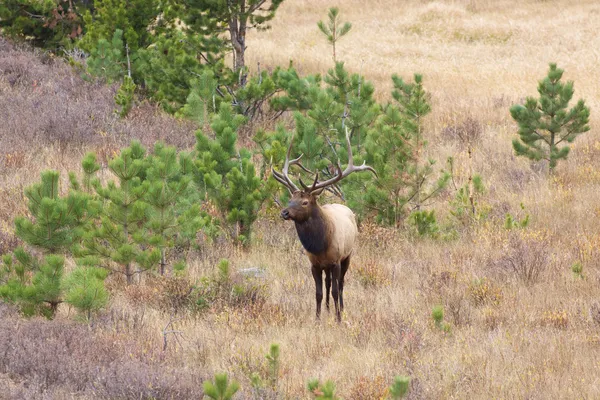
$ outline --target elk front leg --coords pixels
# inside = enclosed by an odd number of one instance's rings
[[[312,272],[316,287],[316,318],[319,319],[321,312],[321,305],[323,296],[322,279],[322,269],[318,267],[313,265],[312,268]],[[336,305],[337,308],[337,302]]]
[[[338,300],[339,300],[339,285],[341,273],[341,264],[337,264],[332,267],[331,276],[332,274],[332,295],[334,302],[337,322],[341,322],[341,313]]]

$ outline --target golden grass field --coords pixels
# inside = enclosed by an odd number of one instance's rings
[[[457,142],[444,136],[444,129],[471,117],[483,124],[483,133],[474,150],[474,170],[482,176],[487,189],[480,202],[491,209],[488,220],[461,230],[460,238],[452,241],[416,239],[406,233],[365,225],[361,228],[360,243],[346,278],[344,322],[336,324],[332,313],[315,322],[314,283],[293,226],[270,215],[259,220],[253,244],[249,250],[218,243],[193,256],[188,272],[191,281],[212,273],[219,258],[229,258],[234,271],[254,266],[266,269],[266,304],[254,309],[223,306],[196,318],[185,316],[173,325],[183,336],[179,345],[172,341],[163,361],[208,377],[225,370],[246,389],[240,398],[249,398],[251,372],[266,370],[265,356],[271,343],[281,344],[281,368],[278,386],[279,399],[309,399],[305,384],[310,377],[335,381],[338,395],[345,399],[380,399],[396,374],[411,376],[411,399],[600,399],[600,34],[600,3],[593,1],[359,1],[289,0],[281,6],[270,31],[249,34],[247,60],[252,70],[259,61],[262,69],[287,64],[291,59],[302,73],[326,72],[332,65],[330,49],[315,24],[326,17],[328,6],[339,5],[342,19],[353,23],[353,30],[338,43],[338,56],[352,72],[360,72],[376,85],[378,99],[389,99],[392,73],[411,79],[413,73],[423,73],[425,88],[431,93],[433,110],[427,121],[430,155],[442,162],[451,154],[457,161],[457,180],[464,183],[467,155]],[[537,81],[545,76],[550,61],[565,69],[565,79],[575,80],[575,99],[584,98],[591,109],[591,130],[576,140],[568,160],[559,162],[556,174],[550,177],[531,167],[529,160],[515,157],[510,143],[517,130],[508,110],[511,105],[536,92]],[[13,216],[25,211],[21,191],[45,169],[75,170],[85,147],[68,147],[21,154],[25,161],[12,165],[6,157],[0,173],[2,199],[0,230],[11,231]],[[128,337],[148,349],[160,348],[169,314],[147,304],[146,300],[158,296],[156,286],[148,283],[114,292],[109,309],[125,318],[143,318],[143,323],[135,329],[97,333],[115,338]],[[507,212],[519,217],[531,214],[527,229],[507,231],[502,223]],[[443,305],[451,333],[441,332],[434,324],[430,313],[437,304]],[[523,280],[511,267],[539,269],[539,278],[530,283]],[[442,224],[448,218],[446,197],[434,206]],[[576,261],[583,263],[583,280],[570,271]],[[53,324],[67,319],[66,310]]]

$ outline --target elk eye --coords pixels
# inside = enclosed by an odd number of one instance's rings
[[[309,202],[308,200],[304,200],[302,203],[302,206],[306,206],[310,203]]]

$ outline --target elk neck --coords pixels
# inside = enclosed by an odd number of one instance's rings
[[[305,250],[316,255],[325,252],[329,245],[329,233],[330,235],[329,222],[319,204],[315,204],[311,211],[310,217],[306,220],[302,222],[295,222],[295,224],[298,236]]]

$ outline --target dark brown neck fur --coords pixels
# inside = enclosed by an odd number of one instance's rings
[[[316,203],[312,209],[310,217],[306,220],[302,222],[295,222],[296,229],[300,240],[303,246],[308,252],[316,255],[325,252],[329,245],[329,239],[331,232],[329,224],[321,208]]]

